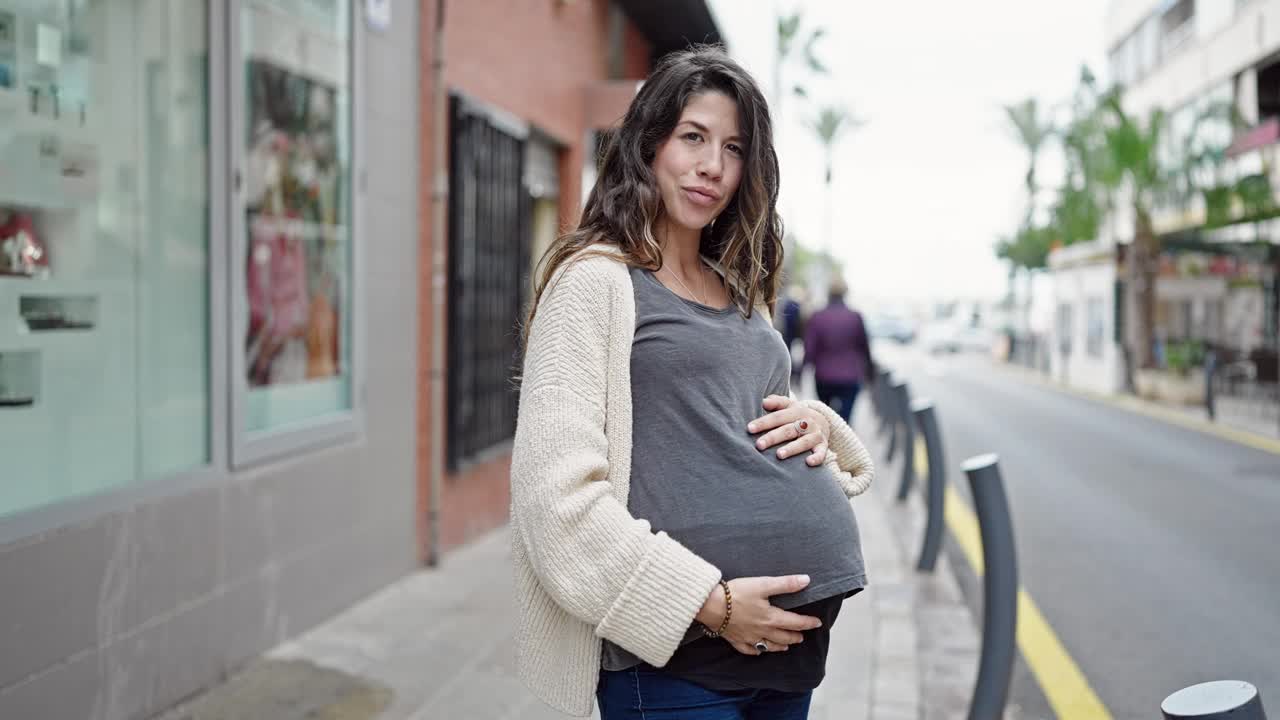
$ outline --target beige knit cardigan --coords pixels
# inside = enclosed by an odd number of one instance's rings
[[[654,666],[665,666],[721,575],[719,570],[662,532],[654,533],[647,521],[632,517],[627,511],[632,433],[630,361],[635,322],[634,296],[627,265],[609,257],[591,257],[567,263],[543,295],[529,332],[511,470],[511,518],[516,601],[518,605],[517,656],[520,679],[541,699],[561,711],[580,716],[591,714],[600,665],[601,638],[609,639]],[[846,423],[825,404],[810,403],[827,417],[832,427],[827,465],[850,498],[868,489],[874,473],[870,455]]]

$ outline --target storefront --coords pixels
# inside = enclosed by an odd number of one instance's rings
[[[146,716],[414,566],[414,497],[418,99],[417,4],[329,0],[0,0],[0,506],[0,614],[0,717],[116,717]]]

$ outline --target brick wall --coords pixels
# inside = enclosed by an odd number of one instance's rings
[[[651,45],[632,23],[628,22],[624,34],[624,77],[641,79],[647,75],[651,65],[653,49]]]

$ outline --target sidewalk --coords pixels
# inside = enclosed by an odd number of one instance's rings
[[[392,720],[536,720],[568,717],[548,708],[524,689],[516,676],[514,653],[514,617],[508,531],[503,529],[447,556],[440,567],[411,574],[328,622],[279,647],[226,684],[162,716],[162,720],[226,720],[244,718],[351,720],[369,718]],[[873,490],[854,500],[872,585],[847,602],[833,631],[826,679],[814,696],[812,720],[935,720],[965,717],[977,666],[980,637],[944,556],[933,577],[914,572],[914,558],[924,516],[919,501],[897,507],[891,499],[900,473],[882,463]],[[877,450],[867,411],[861,415],[865,442]]]

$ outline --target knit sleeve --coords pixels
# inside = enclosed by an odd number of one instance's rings
[[[577,260],[545,291],[529,334],[511,470],[514,540],[521,543],[541,587],[567,612],[594,627],[597,635],[611,640],[654,666],[665,666],[721,575],[716,568],[664,533],[654,533],[647,521],[633,518],[613,494],[609,480],[610,462],[629,462],[629,458],[612,457],[605,430],[610,337],[614,323],[617,275],[609,273],[608,259]]]
[[[842,417],[824,403],[816,400],[805,401],[807,406],[818,411],[827,419],[831,429],[827,458],[824,464],[833,472],[848,497],[859,495],[869,488],[875,476],[875,468],[870,454],[853,429],[846,423]]]

